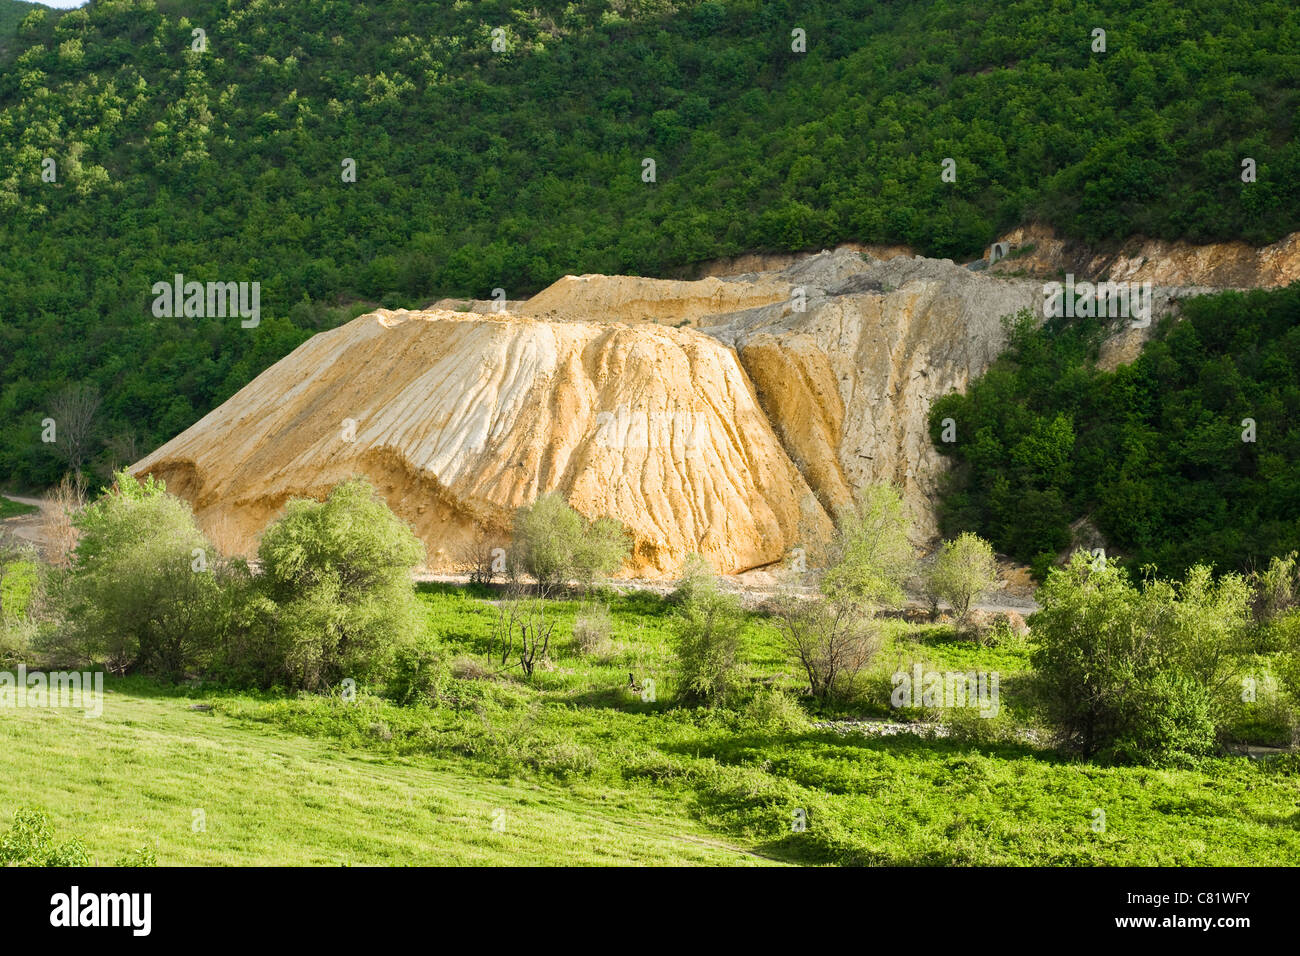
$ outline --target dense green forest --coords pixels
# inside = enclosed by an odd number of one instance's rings
[[[324,0],[96,0],[83,10],[30,13],[0,59],[0,478],[16,485],[44,486],[64,469],[40,441],[41,421],[66,383],[82,383],[102,396],[90,442],[101,472],[180,431],[302,340],[373,304],[416,305],[444,295],[528,294],[568,272],[662,273],[695,261],[750,250],[800,250],[847,240],[909,243],[930,255],[972,256],[1001,229],[1033,219],[1093,241],[1141,233],[1201,241],[1234,236],[1261,243],[1294,229],[1300,176],[1300,11],[1291,0],[1170,2],[782,0],[619,0],[530,3]],[[231,320],[153,317],[150,287],[179,273],[200,281],[260,281],[263,319],[255,330]],[[1242,187],[1241,157],[1258,161],[1259,182]],[[941,181],[941,162],[956,160],[956,182]],[[1106,52],[1094,52],[1093,30],[1106,30]],[[655,182],[643,181],[644,159],[656,160]],[[356,161],[356,182],[343,181],[347,159]]]
[[[942,507],[946,531],[976,530],[1006,554],[1042,564],[1071,543],[1070,522],[1088,516],[1118,555],[1137,567],[1155,563],[1163,573],[1179,572],[1198,562],[1216,564],[1220,570],[1258,568],[1271,556],[1300,548],[1300,283],[1277,291],[1228,292],[1185,301],[1182,321],[1167,317],[1137,360],[1112,372],[1099,372],[1094,363],[1104,325],[1091,320],[1055,319],[1039,329],[1026,314],[1013,324],[1011,349],[964,395],[946,395],[931,408],[931,430],[937,447],[957,461]],[[944,443],[942,421],[953,418],[957,441]]]
[[[0,0],[0,64],[9,58],[18,42],[17,31],[20,24],[37,6],[33,3],[28,3],[23,0]]]
[[[0,0],[0,42],[16,33],[19,23],[36,7],[34,3],[23,2],[23,0]]]

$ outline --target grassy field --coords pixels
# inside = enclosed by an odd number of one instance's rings
[[[872,681],[916,659],[936,668],[999,670],[1006,721],[986,721],[964,737],[945,739],[913,734],[882,737],[775,716],[752,704],[717,712],[675,706],[667,650],[668,616],[659,598],[638,594],[613,599],[614,643],[601,658],[581,657],[566,642],[553,652],[554,666],[528,681],[508,673],[443,678],[433,704],[394,705],[364,692],[354,700],[162,687],[138,680],[111,681],[103,718],[91,721],[67,711],[0,710],[0,818],[25,805],[50,810],[61,838],[80,837],[101,862],[152,844],[161,864],[565,864],[1051,864],[1294,865],[1300,862],[1300,774],[1293,756],[1262,763],[1227,757],[1178,771],[1079,764],[1004,731],[1022,720],[1017,681],[1028,669],[1023,647],[986,648],[952,640],[945,628],[893,624]],[[491,605],[462,589],[422,585],[420,595],[454,673],[490,672],[500,666],[487,658]],[[749,634],[749,694],[771,686],[797,688],[769,623],[755,616]],[[628,674],[657,680],[658,700],[646,701],[626,688]],[[193,810],[202,808],[207,830],[192,831]],[[555,612],[571,618],[577,607],[565,602]],[[791,828],[797,813],[808,822],[804,831]]]
[[[340,751],[335,742],[253,726],[215,711],[192,711],[190,699],[142,688],[115,687],[108,693],[103,718],[89,720],[72,711],[7,710],[0,721],[0,806],[7,821],[17,806],[43,806],[55,820],[59,839],[81,838],[99,863],[115,859],[145,844],[156,848],[159,865],[387,865],[682,864],[749,865],[770,862],[713,837],[679,807],[652,791],[606,792],[603,788],[492,778],[461,762]],[[195,810],[203,810],[203,829],[197,830]]]

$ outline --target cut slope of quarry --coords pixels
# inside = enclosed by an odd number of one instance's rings
[[[683,281],[595,275],[565,277],[531,299],[494,314],[489,303],[467,303],[471,311],[379,311],[313,337],[204,418],[134,466],[135,474],[154,473],[193,504],[203,527],[227,550],[252,552],[257,536],[291,496],[320,497],[350,474],[365,474],[425,541],[433,570],[452,570],[464,561],[467,545],[486,534],[505,535],[514,509],[556,490],[587,516],[611,515],[627,525],[635,539],[632,573],[675,575],[688,553],[699,552],[722,572],[734,573],[778,561],[807,534],[829,529],[830,515],[866,483],[897,483],[921,539],[935,534],[934,500],[944,463],[927,434],[930,402],[985,371],[1006,345],[1002,317],[1026,308],[1042,317],[1042,281],[990,271],[888,250],[884,259],[846,248],[797,259],[778,269]],[[1253,267],[1235,250],[1228,256],[1179,249],[1177,266],[1128,256],[1123,278],[1174,277],[1182,284],[1155,288],[1156,318],[1185,297],[1244,274],[1270,285],[1296,277],[1283,243],[1258,252]],[[1112,364],[1132,358],[1146,334],[1117,325],[1102,359]],[[1036,246],[1027,256],[1040,271],[1065,253]]]

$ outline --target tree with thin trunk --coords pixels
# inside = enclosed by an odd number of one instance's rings
[[[79,477],[82,468],[89,455],[101,402],[100,394],[93,385],[74,384],[66,387],[55,397],[51,405],[51,415],[55,423],[55,440],[52,445],[55,453],[67,463],[69,471]]]
[[[997,584],[997,571],[996,560],[992,547],[985,541],[973,533],[965,532],[955,539],[944,543],[930,569],[930,590],[952,606],[959,630],[964,628],[969,620],[972,604]]]

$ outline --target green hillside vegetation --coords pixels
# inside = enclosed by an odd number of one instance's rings
[[[0,43],[9,46],[10,39],[14,36],[21,21],[25,18],[36,8],[36,4],[27,2],[23,0],[0,0]]]
[[[90,443],[101,475],[183,429],[305,338],[373,305],[419,305],[442,295],[523,297],[568,272],[664,273],[704,259],[746,251],[812,249],[844,240],[910,243],[925,254],[972,256],[1001,229],[1033,219],[1093,241],[1141,233],[1170,238],[1272,240],[1295,228],[1300,161],[1294,126],[1300,95],[1300,11],[1288,0],[1235,5],[1216,0],[1146,3],[938,2],[642,0],[532,4],[239,0],[97,1],[83,10],[30,16],[0,66],[0,356],[0,474],[31,487],[51,484],[65,467],[40,440],[41,421],[66,382],[87,382],[102,396]],[[263,317],[255,330],[230,319],[153,317],[151,286],[178,273],[200,281],[260,281]],[[1258,162],[1259,182],[1243,185],[1239,165],[1247,155]],[[793,29],[806,30],[807,52],[792,52]],[[43,158],[57,161],[57,181],[42,181]],[[1094,28],[1106,29],[1106,52],[1092,52]],[[939,178],[947,157],[956,160],[956,183]],[[656,160],[656,182],[642,181],[643,159]],[[192,50],[195,28],[206,31],[207,52]],[[344,160],[356,160],[356,182],[343,182]]]
[[[1181,322],[1166,318],[1137,360],[1108,374],[1094,367],[1104,323],[1056,318],[1038,330],[1026,315],[1014,323],[1010,350],[963,395],[951,394],[934,403],[929,424],[937,448],[954,459],[953,479],[942,500],[945,533],[973,529],[1001,551],[1027,562],[1039,557],[1039,570],[1071,541],[1070,523],[1086,516],[1131,567],[1155,564],[1162,573],[1176,574],[1201,561],[1221,570],[1263,568],[1269,557],[1300,549],[1300,283],[1278,291],[1227,292],[1186,301]],[[957,442],[942,442],[943,420],[955,420]]]

